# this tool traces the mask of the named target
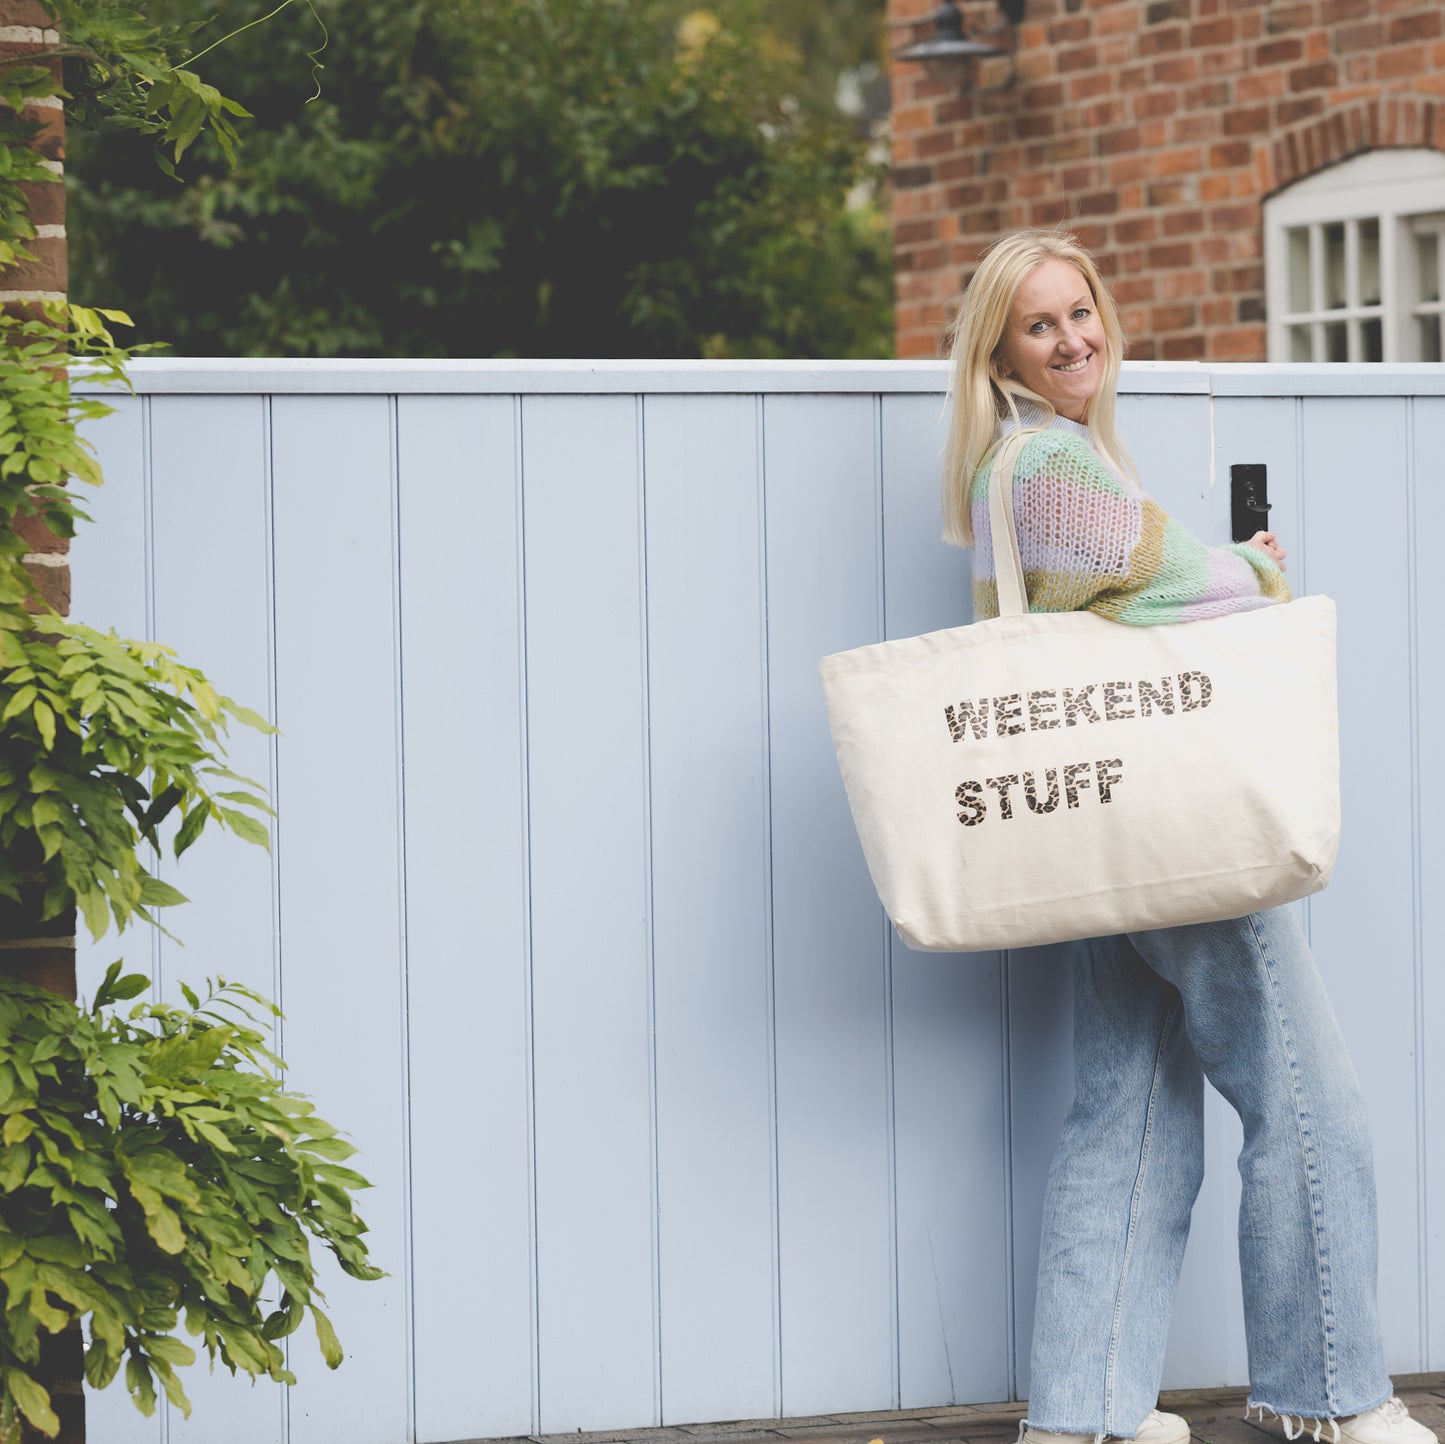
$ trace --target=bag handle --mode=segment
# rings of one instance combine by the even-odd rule
[[[1013,476],[1019,452],[1029,433],[1018,431],[1004,439],[997,448],[989,479],[989,505],[992,545],[1000,617],[1024,616],[1028,611],[1028,603],[1018,542],[1016,521],[1012,501]]]

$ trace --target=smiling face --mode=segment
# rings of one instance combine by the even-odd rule
[[[1041,262],[1026,277],[1015,296],[1000,344],[1000,370],[1050,402],[1059,414],[1079,423],[1085,421],[1088,405],[1102,381],[1108,346],[1089,285],[1080,271],[1066,261],[1052,257]]]

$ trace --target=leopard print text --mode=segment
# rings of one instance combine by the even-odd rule
[[[1094,682],[1083,686],[1040,689],[965,700],[944,706],[944,717],[953,741],[983,740],[992,732],[996,738],[1043,730],[1166,715],[1201,710],[1210,705],[1214,693],[1211,679],[1201,670],[1189,670],[1154,680]]]
[[[1012,821],[1017,815],[1014,804],[1014,788],[1020,788],[1028,811],[1035,814],[1049,814],[1057,809],[1061,801],[1060,778],[1062,773],[1062,795],[1069,809],[1080,808],[1085,790],[1092,790],[1101,805],[1114,801],[1114,790],[1123,780],[1123,761],[1117,757],[1068,764],[1061,768],[1048,768],[1042,773],[1047,799],[1040,802],[1040,783],[1035,771],[1013,773],[960,783],[955,790],[955,799],[960,808],[957,820],[964,826],[977,826],[989,817],[989,802],[985,790],[993,791],[999,818]]]

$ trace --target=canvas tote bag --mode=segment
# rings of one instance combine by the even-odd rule
[[[1000,617],[833,654],[819,663],[830,727],[853,818],[874,884],[893,924],[909,947],[927,951],[990,950],[1234,917],[1303,897],[1326,886],[1336,857],[1340,822],[1334,603],[1322,595],[1212,619],[1144,627],[1116,623],[1089,612],[1029,614],[1012,503],[1012,471],[1023,434],[1000,445],[990,476],[990,511]]]

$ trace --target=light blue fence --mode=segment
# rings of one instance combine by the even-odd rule
[[[120,1444],[377,1444],[995,1400],[1025,1393],[1040,1194],[1069,1085],[1069,977],[1058,950],[964,957],[912,954],[892,936],[869,883],[832,757],[815,664],[823,653],[967,620],[970,559],[937,539],[943,364],[149,363],[134,368],[139,392],[94,431],[109,481],[73,554],[77,616],[169,642],[282,727],[279,741],[237,737],[235,765],[270,781],[280,813],[273,854],[212,838],[166,872],[195,901],[175,917],[187,948],[128,933],[124,951],[166,991],[219,971],[279,998],[292,1080],[360,1143],[381,1283],[328,1285],[348,1363],[330,1375],[308,1337],[292,1346],[300,1384],[288,1395],[195,1374],[196,1414],[145,1422],[118,1391],[91,1397],[92,1438]],[[1149,488],[1190,528],[1227,540],[1229,463],[1266,461],[1292,582],[1339,602],[1345,834],[1334,883],[1305,912],[1373,1114],[1381,1195],[1381,1279],[1390,1362],[1397,1372],[1445,1366],[1445,1073],[1428,1043],[1445,1028],[1441,622],[1445,615],[1445,378],[1437,367],[1126,367],[1121,420]],[[1236,1122],[1211,1099],[1209,1161],[1170,1342],[1166,1386],[1246,1380],[1234,1244]],[[83,987],[122,949],[113,938],[82,953]]]

